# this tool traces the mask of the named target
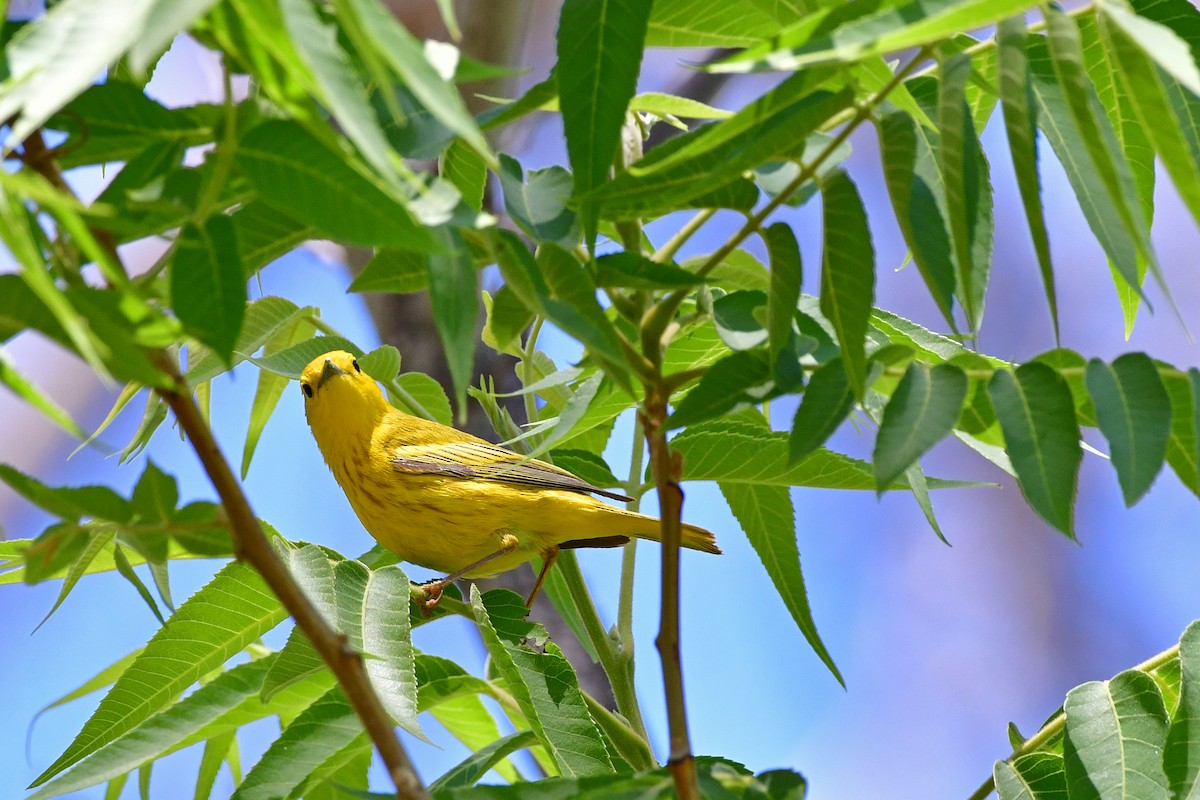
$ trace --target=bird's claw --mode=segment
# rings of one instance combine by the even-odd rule
[[[432,612],[436,610],[442,598],[445,585],[443,581],[434,581],[422,586],[425,596],[419,604],[423,614],[428,617]]]

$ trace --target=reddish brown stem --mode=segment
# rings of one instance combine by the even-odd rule
[[[700,794],[688,728],[684,693],[680,644],[680,555],[683,494],[681,487],[681,459],[670,450],[663,427],[666,417],[668,392],[661,381],[648,387],[641,419],[650,453],[651,463],[659,498],[662,541],[662,590],[660,628],[656,643],[662,663],[669,732],[669,753],[668,764],[673,776],[677,797],[681,800],[699,800]]]

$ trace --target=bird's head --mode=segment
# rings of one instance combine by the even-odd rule
[[[375,381],[363,372],[356,358],[350,353],[338,350],[325,353],[312,360],[301,373],[300,384],[304,397],[306,417],[319,442],[325,432],[357,433],[357,429],[370,430],[390,408]]]

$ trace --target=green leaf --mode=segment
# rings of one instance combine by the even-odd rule
[[[355,292],[377,292],[410,293],[423,291],[428,288],[428,272],[425,255],[404,250],[390,249],[378,249],[351,283],[348,290]]]
[[[854,404],[854,399],[841,358],[835,358],[819,368],[813,373],[797,410],[789,437],[788,464],[795,465],[816,452],[848,416]]]
[[[281,0],[279,7],[288,38],[298,58],[309,69],[314,94],[336,119],[340,128],[355,144],[376,173],[382,176],[392,186],[400,186],[402,179],[396,168],[395,157],[370,103],[367,89],[350,56],[338,40],[347,33],[318,14],[316,7],[304,0]]]
[[[902,233],[925,283],[944,318],[953,328],[952,302],[956,281],[951,242],[946,226],[947,215],[944,184],[936,153],[936,136],[907,113],[895,111],[882,116],[879,123],[884,174],[890,198]]]
[[[183,604],[150,641],[142,653],[117,681],[68,748],[32,785],[36,787],[127,732],[174,700],[187,688],[283,620],[287,614],[263,581],[250,567],[234,562],[223,568],[205,587]]]
[[[340,688],[336,686],[303,711],[284,730],[245,777],[233,796],[234,800],[271,800],[291,796],[292,791],[304,784],[309,775],[333,755],[352,743],[362,732],[362,725]]]
[[[694,424],[729,412],[740,406],[747,405],[753,406],[760,402],[773,387],[771,366],[766,354],[761,350],[746,350],[732,353],[711,366],[697,385],[684,396],[664,425],[667,430]]]
[[[411,372],[401,374],[395,379],[400,388],[430,414],[434,420],[446,425],[452,425],[452,414],[449,400],[444,390],[436,380],[423,373]]]
[[[999,800],[1068,800],[1067,786],[1062,755],[1040,752],[1022,756],[1011,763],[1004,761],[996,762],[993,773]]]
[[[1075,130],[1103,194],[1095,200],[1107,205],[1133,246],[1136,256],[1144,259],[1165,293],[1170,298],[1148,238],[1149,234],[1141,210],[1131,204],[1138,197],[1129,165],[1112,132],[1098,112],[1093,86],[1084,68],[1080,34],[1075,22],[1060,11],[1051,10],[1047,15],[1048,29],[1047,41],[1051,62],[1062,91],[1062,97],[1075,125]],[[1113,257],[1113,263],[1130,288],[1140,292],[1140,279],[1136,263]]]
[[[988,392],[1004,435],[1006,450],[1016,471],[1020,487],[1031,507],[1053,526],[1073,538],[1073,510],[1078,474],[1082,453],[1072,397],[1066,381],[1051,367],[1036,362],[1023,365],[1012,372],[998,369],[989,383]]]
[[[487,183],[487,166],[483,158],[460,139],[456,139],[440,156],[438,173],[456,187],[462,195],[464,203],[473,210],[481,211]]]
[[[1119,65],[1126,96],[1133,107],[1144,131],[1160,156],[1194,219],[1200,222],[1200,167],[1179,122],[1175,117],[1168,91],[1152,59],[1167,61],[1189,75],[1175,75],[1195,93],[1200,93],[1200,76],[1187,45],[1168,28],[1114,6],[1106,8],[1097,18],[1108,50]]]
[[[430,297],[434,315],[434,323],[442,342],[456,396],[460,419],[466,419],[466,388],[472,381],[478,307],[476,272],[470,253],[460,235],[451,228],[439,228],[434,234],[441,242],[446,255],[432,254],[427,259]]]
[[[1027,38],[1023,14],[1001,21],[997,29],[997,54],[999,65],[1000,94],[1008,144],[1012,158],[1026,219],[1034,246],[1056,341],[1059,337],[1057,297],[1042,199],[1037,144],[1037,109],[1030,77],[1026,49]]]
[[[737,351],[754,349],[768,342],[768,333],[764,326],[769,296],[764,292],[756,290],[752,291],[737,291],[714,300],[712,310],[714,326],[722,341],[731,349]]]
[[[244,318],[247,297],[244,272],[232,222],[228,216],[216,215],[206,220],[202,226],[188,224],[179,235],[170,267],[170,285],[172,305],[186,332],[208,346],[228,364],[232,361],[233,352]]]
[[[248,359],[261,368],[294,380],[298,380],[304,368],[317,356],[336,350],[344,350],[356,356],[363,356],[363,351],[350,341],[336,336],[316,336],[286,348],[271,355]]]
[[[259,377],[252,403],[250,417],[244,445],[241,467],[241,478],[245,479],[252,459],[265,426],[272,414],[288,383],[288,379],[265,370],[259,370]],[[264,344],[263,356],[268,356],[311,337],[316,330],[309,320],[296,319],[271,335]]]
[[[0,118],[13,121],[4,146],[6,150],[21,142],[68,102],[93,84],[97,77],[145,35],[146,16],[153,4],[143,3],[131,5],[123,0],[100,0],[92,2],[70,1],[54,5],[37,23],[22,27],[5,46],[7,88],[0,96]]]
[[[816,654],[843,686],[845,682],[818,633],[808,600],[795,535],[795,514],[788,488],[781,486],[759,485],[749,483],[717,482],[722,494],[763,564],[775,587],[797,626]]]
[[[361,649],[366,655],[366,669],[371,682],[385,709],[400,726],[419,738],[427,740],[417,719],[417,684],[415,670],[415,653],[411,639],[409,580],[397,565],[369,571],[356,561],[344,561],[334,566],[343,631],[356,627],[361,630]],[[344,621],[348,613],[357,616],[353,625]]]
[[[257,273],[260,269],[316,236],[315,230],[308,225],[291,218],[258,199],[245,204],[230,214],[239,248],[241,261],[247,277]]]
[[[263,200],[298,220],[309,224],[320,234],[336,240],[365,245],[394,247],[411,251],[432,252],[438,248],[427,229],[415,221],[409,209],[353,158],[322,141],[295,121],[271,120],[252,127],[242,138],[237,149],[236,162]]]
[[[66,432],[80,439],[87,439],[87,434],[64,409],[38,386],[19,371],[16,366],[0,346],[0,382],[16,395],[36,409]]]
[[[779,45],[775,39],[708,68],[720,72],[744,72],[765,69],[792,71],[827,63],[850,63],[874,56],[938,42],[959,32],[983,27],[1020,12],[1035,4],[1027,0],[913,0],[903,4],[888,4],[873,13],[851,19],[826,36],[814,37],[803,21],[793,30],[782,33],[783,42],[794,36],[796,43]]]
[[[723,483],[744,483],[765,485],[866,490],[875,490],[874,473],[867,463],[820,448],[793,464],[788,463],[788,434],[766,430],[734,419],[724,419],[690,427],[672,439],[672,446],[684,455],[684,480],[713,480]],[[969,484],[930,478],[930,488],[947,488]],[[906,488],[904,481],[897,481],[892,488]]]
[[[1172,410],[1171,432],[1168,441],[1166,459],[1185,486],[1200,496],[1200,370],[1193,368],[1186,373],[1163,373],[1162,377],[1171,400]]]
[[[915,360],[909,366],[884,410],[873,457],[879,490],[888,486],[927,450],[950,433],[959,417],[967,391],[967,378],[961,369],[948,363],[931,367]]]
[[[345,17],[349,12],[353,14],[366,37],[373,45],[377,54],[385,60],[400,78],[403,84],[428,112],[460,138],[489,163],[494,164],[494,157],[481,131],[467,109],[462,97],[451,82],[442,78],[429,62],[419,40],[410,33],[381,5],[371,0],[348,0],[337,5],[339,16]]]
[[[763,231],[771,263],[771,280],[768,304],[767,324],[769,347],[772,358],[776,358],[790,339],[802,282],[802,266],[799,248],[793,230],[786,223],[775,223]]]
[[[940,142],[938,153],[945,185],[949,227],[955,256],[956,276],[956,292],[971,330],[977,332],[982,321],[985,295],[990,272],[993,238],[992,197],[987,161],[980,146],[965,97],[966,84],[972,73],[972,63],[969,54],[959,54],[942,63],[942,79],[939,86],[938,115]]]
[[[1174,711],[1167,730],[1163,754],[1163,766],[1168,779],[1172,797],[1183,798],[1193,797],[1200,782],[1200,731],[1196,728],[1200,720],[1200,623],[1192,622],[1185,631],[1180,640],[1179,662],[1183,673],[1178,706]]]
[[[834,92],[814,89],[828,74],[813,75],[805,73],[790,78],[729,118],[675,138],[656,148],[589,197],[601,204],[603,217],[614,220],[659,216],[682,207],[695,199],[729,184],[748,170],[772,160],[793,154],[797,141],[803,141],[832,116],[849,106],[853,95],[849,90]]]
[[[657,92],[646,92],[636,95],[630,102],[630,110],[650,113],[664,118],[669,116],[696,119],[725,119],[733,116],[733,112],[711,106],[693,99]]]
[[[874,295],[874,253],[865,210],[855,185],[845,173],[838,171],[823,185],[824,209],[823,227],[824,235],[820,305],[822,313],[831,321],[841,349],[843,365],[850,384],[857,397],[863,398],[866,388],[866,359],[864,346]]]
[[[77,522],[84,517],[120,522],[130,522],[133,516],[132,506],[123,498],[111,489],[104,486],[52,487],[6,464],[0,463],[0,480],[35,505],[65,520]]]
[[[1157,369],[1149,357],[1142,353],[1128,353],[1116,359],[1110,367],[1098,359],[1092,359],[1088,364],[1086,374],[1087,389],[1095,404],[1098,423],[1109,444],[1112,458],[1127,506],[1132,506],[1150,487],[1162,466],[1171,429],[1172,417],[1171,402]]]
[[[1071,797],[1127,797],[1142,800],[1167,799],[1170,795],[1162,764],[1162,751],[1167,730],[1167,713],[1157,684],[1148,674],[1139,670],[1126,670],[1107,682],[1093,681],[1074,688],[1066,695],[1064,753],[1065,769]]]
[[[266,658],[238,665],[214,678],[180,701],[143,722],[116,741],[93,755],[65,774],[43,787],[30,798],[41,800],[80,790],[110,779],[200,741],[236,733],[243,725],[290,710],[300,711],[327,689],[331,679],[326,676],[311,679],[266,703],[259,699],[262,683],[276,656],[272,655]]]
[[[614,769],[600,732],[583,701],[573,669],[553,643],[547,640],[544,652],[537,652],[521,640],[531,635],[544,639],[545,633],[524,620],[527,610],[518,595],[505,590],[492,591],[483,597],[473,584],[471,590],[471,607],[483,639],[494,665],[539,739],[551,754],[562,774],[569,777],[608,774]]]
[[[653,5],[646,38],[645,47],[747,47],[775,34],[779,27],[779,20],[752,2],[711,3],[706,0],[657,0]]]
[[[651,5],[637,0],[565,0],[561,9],[556,40],[557,63],[554,72],[556,78],[568,155],[574,177],[575,197],[585,197],[606,182],[616,156],[628,105],[635,93]],[[583,200],[583,225],[589,249],[594,248],[596,229],[595,200]]]
[[[518,160],[501,153],[499,175],[506,208],[515,223],[536,242],[551,241],[569,249],[579,244],[581,235],[577,216],[569,206],[573,184],[571,173],[558,166],[529,172],[527,177]]]
[[[526,730],[507,735],[478,750],[466,759],[453,767],[428,786],[429,794],[437,798],[455,788],[472,786],[498,763],[502,761],[514,752],[531,747],[538,742],[537,736],[531,731]]]
[[[46,127],[71,133],[71,137],[62,150],[59,162],[65,167],[108,162],[127,162],[148,148],[165,143],[186,147],[200,145],[215,140],[215,129],[224,111],[219,105],[201,105],[169,109],[148,97],[139,87],[120,80],[109,80],[101,84],[91,85],[61,110],[56,109]],[[86,131],[80,121],[86,119]]]
[[[705,281],[687,270],[672,264],[658,263],[638,253],[625,251],[601,256],[596,259],[596,282],[600,288],[642,288],[649,289],[686,287],[700,284]]]

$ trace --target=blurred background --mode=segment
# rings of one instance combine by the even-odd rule
[[[848,685],[843,690],[806,646],[714,484],[688,484],[684,516],[715,531],[726,554],[720,558],[684,553],[683,651],[693,743],[697,753],[727,756],[756,771],[787,766],[805,773],[816,800],[896,797],[965,798],[1009,750],[1005,728],[1011,720],[1028,736],[1062,703],[1066,690],[1087,680],[1104,679],[1172,645],[1200,611],[1200,536],[1196,500],[1167,469],[1137,507],[1125,510],[1112,468],[1090,453],[1083,462],[1077,514],[1078,545],[1052,530],[1028,509],[1011,479],[953,440],[923,459],[929,475],[997,482],[1000,487],[936,492],[933,501],[950,547],[937,540],[910,496],[794,489],[797,535],[814,618]],[[150,638],[158,623],[124,579],[108,574],[87,578],[34,636],[30,634],[58,596],[59,584],[0,587],[0,680],[7,687],[0,730],[0,798],[13,798],[63,750],[100,700],[97,694],[34,718],[40,709]],[[1128,342],[1106,260],[1093,239],[1049,146],[1041,141],[1044,193],[1057,274],[1063,346],[1106,359],[1143,349],[1182,368],[1200,365],[1197,352],[1150,283],[1146,288],[1157,313],[1144,308]],[[299,391],[287,391],[265,432],[245,484],[256,512],[287,536],[357,554],[371,544],[321,459],[305,423]],[[370,298],[344,292],[360,254],[324,244],[296,251],[265,269],[250,291],[321,306],[323,317],[366,350],[386,341],[400,346],[406,370],[444,371],[424,298]],[[994,183],[997,242],[980,351],[1019,362],[1055,346],[998,112],[982,135]],[[78,443],[8,393],[0,394],[0,459],[55,485],[107,484],[127,494],[147,457],[180,480],[181,502],[215,497],[189,448],[165,425],[141,459],[123,466],[93,447],[67,458]],[[512,85],[480,93],[513,96],[546,76],[552,64],[557,7],[551,0],[458,3],[466,53],[481,60],[529,67]],[[878,265],[877,305],[935,329],[942,323],[892,221],[873,128],[859,130],[846,166],[868,204]],[[91,430],[102,420],[115,397],[78,362],[41,340],[23,335],[4,347],[8,356]],[[1200,272],[1194,266],[1200,238],[1165,176],[1159,176],[1154,232],[1160,259],[1191,330],[1200,332]],[[658,551],[644,544],[639,550],[635,614],[639,692],[659,757],[665,755],[666,730],[657,652]],[[684,94],[733,110],[771,85],[772,75],[723,81],[682,66],[712,57],[705,51],[652,51],[644,64],[640,89]],[[147,92],[170,106],[220,99],[220,71],[210,53],[182,37],[160,64]],[[257,369],[247,363],[213,386],[213,424],[228,456],[237,458],[246,429]],[[559,119],[544,113],[495,144],[531,169],[566,162]],[[449,620],[417,631],[417,646],[479,671],[484,650],[465,623]],[[615,618],[620,552],[584,551],[579,558],[606,622]],[[797,231],[806,265],[805,292],[818,289],[821,238],[819,202],[778,214]],[[467,753],[429,719],[434,747],[406,738],[422,777],[431,781]],[[0,524],[9,539],[37,536],[49,519],[0,484]],[[151,796],[171,798],[191,783],[201,754],[197,748],[173,756],[155,768]],[[215,562],[172,563],[173,594],[179,603],[212,576]],[[741,221],[722,212],[691,241],[681,257],[713,250]],[[432,2],[404,4],[403,19],[419,35],[445,39]],[[627,469],[633,421],[626,415],[617,424],[606,459],[619,476]],[[874,431],[846,425],[830,444],[857,457],[869,456]],[[140,406],[136,401],[101,438],[119,449],[137,427]],[[241,739],[243,765],[252,765],[272,735],[266,722]],[[92,198],[117,169],[73,172],[80,194]],[[580,355],[565,338],[546,333],[541,344],[563,366]],[[149,265],[163,245],[145,242],[124,252],[129,264]],[[771,408],[775,428],[789,427],[795,404],[779,400]],[[511,382],[511,366],[480,355],[479,369]],[[662,219],[648,229],[659,244],[687,217]],[[214,796],[228,796],[233,784],[223,772]],[[281,627],[267,641],[281,646],[287,629]],[[1088,431],[1089,442],[1104,450],[1099,432]],[[75,796],[101,798],[99,787]],[[763,257],[760,241],[746,246]]]

